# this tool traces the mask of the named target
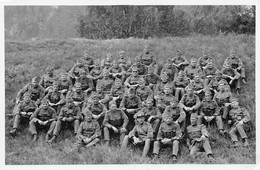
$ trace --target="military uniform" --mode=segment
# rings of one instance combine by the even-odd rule
[[[222,78],[218,79],[215,77],[214,78],[213,77],[208,85],[208,87],[214,90],[215,92],[215,94],[218,90],[219,85],[222,81],[226,86],[228,91],[229,89],[230,91],[230,87],[228,83],[225,79]]]
[[[114,80],[109,78],[105,79],[104,77],[103,79],[99,79],[97,82],[97,86],[100,86],[105,93],[105,94],[109,94],[112,87],[114,83]]]
[[[217,103],[220,108],[220,114],[223,116],[221,117],[225,119],[227,118],[228,110],[229,110],[228,106],[224,105],[227,103],[230,103],[231,101],[232,93],[227,91],[223,91],[225,92],[219,92],[215,93],[214,97],[213,98]]]
[[[107,109],[105,105],[100,102],[96,103],[93,102],[91,103],[87,106],[85,107],[87,108],[83,108],[83,110],[87,109],[92,113],[94,117],[98,122],[101,127],[104,119],[105,114],[107,111]],[[97,116],[99,117],[96,117]]]
[[[110,101],[114,99],[112,98],[119,97],[116,100],[117,107],[119,107],[120,104],[123,98],[126,91],[126,87],[123,85],[119,86],[121,87],[115,87],[117,86],[113,85],[110,91],[110,94],[107,94],[103,100],[102,99],[102,103],[106,104]]]
[[[72,89],[72,85],[73,87],[72,81],[69,79],[68,79],[64,81],[62,80],[61,80],[57,83],[59,83],[59,90],[61,91],[66,89],[67,91],[71,91]]]
[[[226,68],[224,67],[221,71],[223,75],[223,76],[229,83],[231,87],[231,89],[239,90],[240,88],[240,80],[239,82],[240,75],[237,71],[232,68]],[[232,77],[233,79],[230,78]]]
[[[198,66],[203,70],[205,68],[209,61],[213,61],[213,58],[208,56],[209,55],[204,55],[203,53],[203,56],[198,59]]]
[[[39,83],[42,87],[46,89],[47,88],[51,86],[52,86],[53,82],[57,80],[57,77],[53,75],[54,76],[51,76],[47,74],[46,74],[44,75],[43,75]]]
[[[188,59],[187,61],[186,59],[183,55],[179,54],[181,55],[176,54],[178,55],[172,59],[172,63],[176,65],[180,65],[181,66],[177,66],[177,67],[179,71],[182,70],[182,72],[185,68],[185,67],[189,65]]]
[[[94,87],[92,79],[91,79],[87,77],[80,77],[76,79],[75,83],[80,83],[83,91],[88,90],[86,91],[90,91],[94,90]]]
[[[199,81],[193,80],[191,81],[189,85],[193,86],[194,92],[199,98],[201,102],[202,101],[204,96],[204,84],[203,80],[200,79]]]
[[[176,99],[175,98],[172,94],[162,94],[160,95],[159,96],[157,102],[157,107],[161,110],[159,111],[163,112],[167,106],[169,106],[171,101]]]
[[[187,66],[184,71],[184,74],[191,80],[195,79],[194,78],[194,75],[197,74],[202,74],[202,72],[201,68],[197,66],[193,67],[191,66]]]
[[[153,94],[152,90],[148,87],[146,86],[140,87],[142,86],[137,86],[136,90],[134,91],[136,91],[136,95],[140,98],[143,103],[147,98],[152,96]]]
[[[181,71],[179,74],[179,75],[175,81],[173,81],[173,83],[175,87],[176,91],[175,89],[175,97],[177,98],[178,102],[183,95],[184,95],[185,91],[186,90],[184,90],[186,86],[190,83],[190,80],[186,77],[184,77],[184,73]]]
[[[85,93],[81,90],[80,92],[73,91],[67,95],[69,96],[67,97],[71,97],[74,101],[74,105],[75,104],[81,108],[83,107],[83,104],[87,97]]]
[[[89,70],[88,67],[86,67],[83,63],[77,62],[71,69],[68,73],[71,79],[72,79],[73,85],[75,82],[76,78],[80,77],[79,76],[80,71],[83,70],[87,73],[85,74],[89,74]]]
[[[211,80],[214,76],[215,78],[215,73],[217,69],[214,67],[211,68],[206,66],[203,70],[203,75],[205,79],[205,84],[208,85],[208,84]]]
[[[60,93],[62,92],[56,91],[52,90],[54,91],[49,91],[47,95],[44,98],[49,101],[50,106],[55,109],[56,113],[59,114],[60,110],[62,105],[65,104],[65,100],[64,96]]]
[[[162,74],[167,74],[169,77],[169,81],[171,81],[175,80],[178,74],[178,70],[176,66],[167,64],[162,68],[161,73],[160,77]]]
[[[117,66],[112,66],[112,67],[108,69],[108,71],[111,75],[112,73],[113,78],[121,78],[119,79],[124,80],[126,70],[125,72],[125,69],[121,66],[119,66],[115,67]],[[114,61],[117,62],[119,61]],[[113,75],[116,74],[115,76]]]

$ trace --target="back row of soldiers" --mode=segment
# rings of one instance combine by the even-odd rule
[[[13,130],[9,132],[13,136],[17,135],[20,122],[24,120],[29,122],[29,130],[33,136],[33,141],[37,141],[39,129],[48,127],[46,141],[50,143],[55,142],[61,130],[72,125],[76,141],[75,147],[79,149],[83,146],[89,147],[99,143],[102,135],[105,144],[109,145],[111,135],[119,135],[121,147],[125,149],[130,141],[135,145],[144,145],[143,157],[147,156],[152,142],[154,158],[158,157],[160,148],[171,144],[173,160],[177,159],[180,142],[185,140],[192,156],[204,148],[209,158],[213,158],[209,140],[209,135],[206,126],[215,121],[220,135],[225,135],[228,129],[234,147],[239,146],[237,132],[241,137],[245,146],[249,145],[246,132],[250,127],[250,115],[246,109],[239,106],[238,100],[231,93],[239,94],[240,82],[246,83],[244,66],[240,58],[236,56],[234,50],[231,50],[230,55],[225,61],[220,71],[214,65],[214,60],[205,50],[199,59],[192,57],[189,63],[179,50],[174,57],[168,59],[161,69],[148,45],[146,45],[143,52],[135,58],[133,64],[127,57],[124,51],[120,52],[118,58],[113,60],[110,52],[103,61],[95,60],[85,52],[83,57],[78,59],[76,63],[68,73],[62,72],[60,76],[56,76],[53,69],[48,69],[47,74],[42,76],[33,78],[31,82],[18,92],[14,112],[14,119]]]

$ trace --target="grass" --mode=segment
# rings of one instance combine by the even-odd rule
[[[217,67],[220,69],[231,48],[234,48],[241,58],[245,66],[247,79],[249,83],[247,86],[242,85],[242,91],[239,100],[242,106],[246,107],[251,115],[253,123],[255,127],[255,37],[247,35],[230,35],[224,36],[210,37],[208,36],[195,36],[182,38],[178,37],[168,37],[160,39],[137,39],[131,38],[127,39],[99,40],[73,39],[62,40],[54,39],[48,39],[33,41],[25,41],[23,42],[6,40],[5,45],[5,113],[10,115],[15,103],[15,98],[19,89],[31,81],[31,77],[44,75],[44,71],[47,66],[52,66],[56,69],[56,73],[62,70],[68,71],[82,54],[85,49],[89,54],[96,58],[104,58],[107,52],[111,52],[113,57],[118,56],[119,50],[125,50],[127,55],[132,59],[142,51],[144,44],[149,43],[157,58],[157,62],[161,64],[179,48],[189,60],[192,55],[198,58],[202,55],[203,46],[207,46],[210,50],[211,55],[215,58]],[[37,143],[33,143],[26,127],[17,138],[12,138],[8,134],[12,126],[12,118],[5,116],[6,147],[6,156],[5,163],[9,165],[32,164],[167,164],[172,163],[170,159],[171,152],[171,148],[163,149],[158,160],[146,159],[141,160],[141,150],[130,146],[127,150],[120,150],[117,146],[105,147],[102,144],[84,151],[81,155],[70,151],[75,141],[70,132],[66,132],[59,137],[59,141],[51,146],[46,144],[44,141],[45,134],[40,135],[40,139]],[[224,138],[219,136],[215,129],[210,130],[211,138],[211,145],[215,159],[209,161],[204,154],[195,159],[188,156],[188,150],[186,146],[182,146],[181,155],[178,159],[177,164],[184,164],[188,163],[195,164],[252,164],[256,162],[255,128],[254,127],[249,140],[251,145],[247,148],[230,148],[230,140]]]

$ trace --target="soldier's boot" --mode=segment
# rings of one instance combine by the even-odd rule
[[[210,159],[214,159],[213,155],[212,154],[208,154],[207,157]]]
[[[244,145],[245,147],[249,146],[248,139],[246,138],[242,139],[244,140]]]
[[[55,134],[49,141],[48,139],[48,143],[52,143],[56,141],[57,136]]]
[[[51,137],[51,135],[47,133],[46,136],[45,141],[48,142]]]
[[[172,161],[175,162],[177,161],[177,156],[176,155],[172,155]]]
[[[9,132],[12,137],[15,137],[17,134],[17,129],[15,128]]]
[[[38,138],[38,135],[37,134],[33,134],[33,140],[31,141],[36,142]]]

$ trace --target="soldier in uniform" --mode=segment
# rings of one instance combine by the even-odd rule
[[[125,86],[129,88],[130,87],[136,87],[138,84],[138,82],[141,77],[142,76],[138,75],[138,68],[134,66],[132,68],[132,74],[128,77],[124,83]]]
[[[212,57],[209,56],[209,53],[206,48],[203,49],[203,53],[202,58],[201,56],[198,60],[198,65],[202,70],[205,69],[205,68],[209,61],[214,61]]]
[[[154,158],[158,158],[159,151],[161,147],[165,147],[170,145],[172,148],[172,160],[175,161],[177,160],[177,157],[179,149],[179,140],[180,140],[182,136],[182,132],[180,128],[179,124],[174,122],[172,116],[170,115],[164,115],[163,118],[164,122],[161,124],[158,132],[157,139],[154,143],[153,151],[154,157]]]
[[[94,58],[93,57],[88,55],[87,51],[85,49],[84,54],[85,55],[81,58],[84,62],[85,66],[87,66],[90,72],[93,68],[94,66]]]
[[[38,139],[37,130],[41,129],[42,128],[48,128],[48,131],[46,135],[46,140],[47,142],[52,135],[55,127],[55,126],[57,118],[55,117],[57,116],[55,110],[51,107],[48,105],[48,101],[44,99],[40,102],[42,103],[41,107],[40,107],[34,112],[30,118],[29,126],[29,130],[33,136],[33,141],[35,141]]]
[[[176,55],[173,59],[172,57],[172,64],[176,66],[178,69],[178,71],[182,70],[183,72],[186,66],[187,67],[189,64],[188,60],[184,57],[186,56],[183,56],[180,50],[177,50]]]
[[[87,94],[91,92],[93,89],[94,91],[94,87],[92,79],[87,77],[86,74],[87,73],[83,70],[80,70],[79,75],[79,77],[75,79],[77,80],[74,82],[82,84],[81,85],[82,90]]]
[[[198,65],[197,67],[197,62],[196,58],[192,57],[190,60],[190,65],[185,68],[184,73],[190,80],[193,80],[194,79],[194,75],[197,74],[202,74],[202,71],[200,67]]]
[[[139,97],[135,94],[135,90],[133,88],[129,88],[131,89],[128,89],[127,93],[123,98],[120,104],[120,108],[125,112],[129,119],[129,123],[127,128],[129,132],[134,126],[134,120],[133,115],[138,112],[141,108],[142,107],[142,103]]]
[[[215,75],[215,77],[211,79],[210,83],[208,85],[209,88],[214,91],[215,94],[219,89],[219,84],[220,82],[224,82],[224,83],[230,91],[230,87],[227,81],[224,79],[220,70],[216,70]]]
[[[99,60],[95,60],[95,64],[93,69],[91,70],[89,75],[87,75],[87,77],[92,79],[94,86],[95,87],[96,87],[97,81],[97,80],[102,78],[102,73],[103,71],[101,67],[99,62],[100,62]]]
[[[29,93],[25,93],[23,96],[23,101],[20,102],[17,107],[17,113],[16,111],[13,125],[13,129],[10,132],[10,133],[12,136],[16,136],[18,132],[17,132],[21,121],[22,124],[23,122],[27,124],[29,121],[29,119],[30,117],[37,108],[37,106],[34,101],[31,100],[30,95]]]
[[[119,57],[118,61],[120,66],[121,66],[126,70],[128,70],[131,65],[131,61],[126,59],[127,58],[125,54],[125,51],[120,51],[119,53]]]
[[[75,105],[80,107],[81,110],[82,107],[84,102],[86,101],[87,97],[84,91],[83,91],[80,83],[76,83],[75,86],[75,91],[71,91],[73,92],[67,94],[67,97],[73,97],[71,98],[75,101],[74,102]]]
[[[204,89],[206,88],[203,81],[200,76],[200,74],[195,74],[194,76],[194,80],[191,80],[189,85],[193,86],[194,94],[195,94],[199,97],[200,101],[202,101],[204,97]]]
[[[145,115],[145,121],[151,124],[153,129],[154,135],[154,137],[156,137],[160,124],[162,117],[162,115],[160,111],[157,107],[153,106],[153,99],[152,97],[148,97],[146,100],[145,105],[139,112],[143,112]],[[138,114],[137,112],[136,114]]]
[[[150,51],[150,47],[149,45],[145,45],[143,52],[139,55],[141,60],[141,63],[147,66],[151,65],[155,65],[156,63],[155,59],[154,58],[154,53]]]
[[[144,145],[142,156],[142,158],[146,157],[149,151],[150,147],[151,141],[153,138],[153,129],[150,123],[146,122],[145,121],[145,114],[142,112],[137,112],[139,113],[135,115],[136,120],[136,124],[132,130],[130,131],[128,135],[126,135],[124,139],[122,144],[122,148],[126,148],[129,142],[129,140],[135,145]]]
[[[110,79],[109,72],[107,70],[103,70],[103,74],[102,72],[103,78],[98,80],[97,82],[97,86],[100,86],[104,92],[105,94],[109,94],[112,87],[114,83],[114,81],[111,77]]]
[[[59,115],[58,115],[56,124],[54,129],[53,136],[48,142],[50,143],[54,142],[59,134],[61,129],[62,129],[67,125],[72,125],[74,128],[74,136],[78,135],[77,134],[78,128],[80,124],[80,119],[82,119],[81,113],[79,107],[74,105],[73,100],[70,96],[69,98],[68,96],[66,105],[62,107]]]
[[[164,94],[162,94],[157,97],[156,96],[157,102],[157,108],[159,108],[160,112],[163,113],[166,107],[169,106],[171,101],[176,99],[172,94],[172,92],[171,85],[168,84],[164,86]]]
[[[183,71],[181,71],[178,73],[178,77],[177,78],[173,83],[176,89],[175,92],[175,97],[177,98],[178,102],[184,94],[185,92],[185,88],[190,82],[189,80],[185,75]]]
[[[149,87],[149,88],[153,90],[154,93],[157,84],[159,84],[160,80],[160,76],[154,73],[154,66],[148,66],[148,71],[146,75],[144,77],[145,81],[145,85]]]
[[[94,119],[93,120],[93,116],[91,112],[87,110],[85,110],[83,114],[84,114],[84,121],[82,122],[81,123],[78,129],[77,136],[76,135],[77,140],[76,141],[75,146],[78,150],[80,153],[80,148],[83,147],[88,148],[97,144],[100,140],[101,134],[101,130],[98,122]]]
[[[116,60],[113,61],[113,66],[108,69],[109,74],[113,76],[112,77],[115,79],[116,78],[120,78],[121,80],[125,80],[125,76],[126,72],[124,68],[121,66],[120,66],[118,61]]]
[[[120,145],[121,145],[125,136],[126,132],[127,132],[126,127],[129,121],[128,117],[126,115],[121,109],[117,108],[116,103],[116,102],[112,100],[112,101],[109,102],[109,106],[110,110],[109,111],[105,113],[105,117],[103,122],[104,130],[104,136],[105,144],[108,145],[109,145],[110,137],[111,134],[119,135],[120,137]]]
[[[184,131],[186,127],[186,114],[181,106],[178,104],[177,99],[174,99],[170,101],[170,105],[166,107],[165,111],[163,112],[162,117],[169,116],[171,116],[172,120],[181,127],[182,132],[184,132]]]
[[[147,66],[141,63],[141,60],[139,56],[136,56],[135,60],[131,67],[126,71],[128,72],[132,72],[134,67],[137,67],[138,71],[138,75],[146,75],[147,71]]]
[[[112,67],[113,62],[112,55],[111,53],[107,53],[106,59],[102,60],[101,62],[101,66],[104,70],[108,70],[111,66]]]
[[[80,70],[83,70],[87,73],[85,74],[89,74],[89,72],[88,67],[84,65],[84,61],[83,60],[79,58],[78,60],[77,58],[77,63],[72,67],[68,74],[69,74],[70,79],[71,79],[74,85],[75,82],[77,77],[78,79],[79,75]]]
[[[145,86],[145,80],[142,78],[140,78],[138,82],[138,87],[137,85],[135,92],[136,90],[136,95],[141,99],[142,103],[144,103],[148,97],[153,97],[153,93],[151,89],[149,87]]]
[[[169,77],[169,80],[172,81],[176,80],[178,74],[178,70],[176,66],[171,64],[170,61],[166,63],[165,64],[162,69],[161,71],[161,75],[162,74],[166,73]]]
[[[60,79],[58,81],[59,85],[59,89],[64,96],[65,96],[69,93],[71,92],[72,88],[73,85],[71,80],[68,78],[67,73],[63,72],[65,73],[62,73]]]
[[[218,130],[221,135],[224,135],[225,132],[223,128],[223,123],[222,119],[220,115],[220,109],[216,101],[212,99],[211,93],[210,91],[206,91],[205,94],[205,99],[201,102],[200,113],[200,117],[198,117],[202,119],[202,121],[201,122],[206,125],[213,121],[215,121],[217,125]]]
[[[52,68],[48,68],[47,70],[47,74],[43,75],[39,83],[45,90],[46,93],[48,91],[48,87],[52,86],[53,82],[57,80],[57,78],[54,74],[54,69]]]
[[[246,133],[246,131],[249,131],[250,129],[251,124],[250,122],[251,118],[249,112],[244,108],[239,106],[238,100],[236,98],[232,98],[231,109],[229,112],[229,118],[228,123],[231,127],[229,134],[233,143],[234,148],[235,147],[238,146],[238,141],[237,132],[239,133],[243,141],[245,147],[249,145],[248,141],[248,137]]]
[[[197,153],[203,150],[205,151],[208,157],[209,158],[213,158],[211,147],[209,141],[209,134],[207,130],[206,129],[205,125],[201,124],[198,123],[198,116],[196,115],[192,115],[190,119],[191,125],[190,124],[187,128],[187,144],[190,152],[190,156],[195,157]]]
[[[241,80],[242,78],[243,83],[247,83],[246,80],[245,76],[245,72],[244,65],[241,59],[237,56],[236,55],[234,50],[232,49],[230,52],[230,57],[226,58],[226,60],[224,62],[223,66],[224,66],[228,63],[230,63],[232,68],[236,70],[240,75]]]
[[[164,86],[167,85],[171,86],[172,90],[176,89],[175,88],[173,83],[171,81],[170,83],[169,76],[166,74],[162,74],[160,77],[161,82],[160,80],[159,82],[156,86],[155,91],[154,93],[156,93],[153,95],[157,96],[162,95],[160,94],[164,93]]]
[[[229,84],[231,88],[231,90],[233,90],[239,94],[240,86],[240,80],[239,82],[240,75],[236,70],[231,67],[230,63],[226,63],[226,64],[223,68],[221,72],[222,72],[223,76],[227,81]]]
[[[208,85],[212,78],[215,77],[215,73],[217,69],[214,67],[213,62],[210,61],[203,70],[203,76],[205,79],[205,85]]]
[[[186,126],[190,125],[190,116],[194,114],[197,115],[198,115],[198,111],[200,107],[201,103],[198,96],[193,93],[193,87],[189,85],[189,86],[186,87],[186,90],[187,94],[185,94],[182,98],[179,103],[180,105],[180,107],[182,107],[186,114]]]

